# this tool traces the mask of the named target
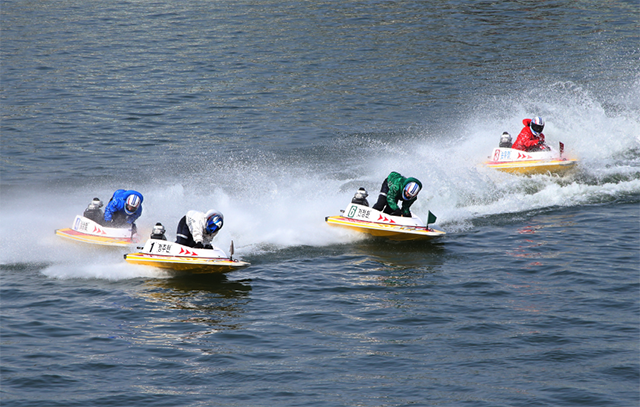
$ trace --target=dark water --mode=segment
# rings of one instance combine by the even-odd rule
[[[640,402],[640,48],[640,7],[635,1],[381,2],[120,1],[70,2],[1,2],[0,310],[0,404],[8,406],[285,406],[637,406]],[[217,208],[225,214],[225,225],[215,242],[226,249],[232,239],[238,256],[253,266],[224,276],[171,276],[154,269],[127,265],[121,258],[127,250],[86,247],[59,240],[52,231],[67,226],[95,195],[105,200],[116,188],[135,188],[145,194],[144,213],[138,224],[144,235],[157,220],[171,232],[187,210]],[[413,209],[419,216],[434,212],[447,236],[434,242],[397,243],[365,238],[325,225],[324,216],[337,214],[361,185],[374,196],[383,178],[392,170],[421,179],[425,187]],[[505,130],[516,136],[525,117],[544,116],[548,141],[562,142],[581,163],[577,172],[565,178],[542,176],[524,178],[492,172],[480,166]]]

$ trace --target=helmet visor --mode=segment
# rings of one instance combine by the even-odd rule
[[[541,133],[543,130],[544,126],[539,124],[531,123],[531,129],[536,133]]]
[[[219,215],[215,215],[208,219],[208,220],[206,228],[206,233],[211,234],[215,232],[221,228],[223,223],[222,219]]]
[[[138,208],[132,205],[126,204],[125,207],[126,211],[131,214],[135,212],[137,209]]]

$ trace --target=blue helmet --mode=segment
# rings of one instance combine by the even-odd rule
[[[416,197],[420,191],[420,186],[415,182],[410,182],[404,187],[402,195],[404,200],[410,200]]]
[[[124,208],[127,215],[133,215],[138,209],[140,207],[141,201],[140,197],[136,195],[132,194],[127,197]]]
[[[535,136],[540,136],[543,130],[545,124],[543,119],[541,117],[537,116],[531,120],[530,125],[529,125],[532,132]]]
[[[212,234],[218,231],[222,228],[223,224],[223,215],[214,211],[209,211],[208,216],[206,221],[205,232],[208,234]]]

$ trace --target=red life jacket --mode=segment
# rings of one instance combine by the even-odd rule
[[[524,151],[528,151],[533,149],[536,147],[545,143],[545,136],[541,132],[539,136],[535,136],[532,132],[530,128],[531,119],[524,119],[523,121],[524,127],[519,134],[516,140],[511,148]]]

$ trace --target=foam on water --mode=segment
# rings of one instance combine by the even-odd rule
[[[391,170],[421,179],[425,187],[412,210],[424,219],[429,210],[438,216],[437,225],[451,234],[472,228],[472,220],[483,216],[605,202],[640,193],[640,101],[640,84],[636,83],[619,93],[613,101],[601,102],[587,91],[567,83],[549,85],[541,96],[535,94],[479,101],[466,117],[456,120],[446,130],[432,130],[427,123],[420,129],[409,129],[384,138],[378,135],[356,134],[339,137],[323,152],[305,151],[300,157],[293,154],[283,157],[265,152],[238,154],[207,161],[200,176],[176,169],[146,185],[121,185],[114,182],[65,190],[30,191],[20,190],[19,194],[4,194],[0,217],[2,250],[1,263],[43,262],[52,264],[45,272],[52,277],[120,279],[151,275],[162,276],[157,271],[125,264],[121,256],[126,250],[104,250],[64,241],[53,234],[54,229],[69,227],[75,215],[81,213],[94,195],[106,202],[115,188],[134,188],[145,194],[144,213],[138,224],[142,236],[146,238],[154,222],[162,222],[167,229],[169,239],[174,239],[177,222],[190,209],[205,211],[213,207],[225,213],[225,226],[214,242],[226,251],[233,239],[237,257],[301,245],[319,246],[357,241],[363,236],[324,224],[324,216],[340,214],[360,185],[368,189],[370,204],[374,203],[381,183]],[[581,160],[577,174],[563,178],[548,176],[522,177],[498,172],[481,166],[497,143],[502,131],[509,131],[515,139],[522,126],[521,119],[538,115],[546,119],[545,133],[549,144],[565,143],[567,153]],[[199,164],[200,157],[192,157]]]

